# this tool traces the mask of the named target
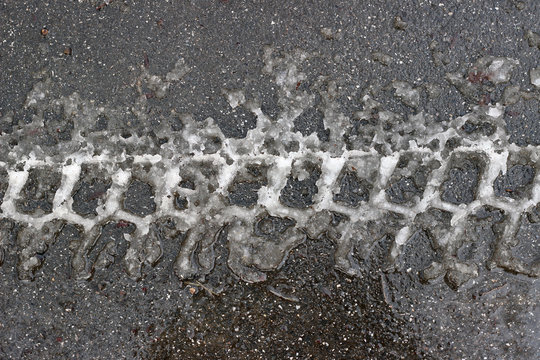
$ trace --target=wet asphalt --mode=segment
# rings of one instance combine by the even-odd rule
[[[17,235],[25,226],[0,217],[3,252],[0,269],[0,359],[105,359],[109,358],[170,359],[530,359],[540,358],[540,284],[536,276],[487,265],[495,242],[502,234],[500,210],[485,206],[469,220],[475,243],[460,248],[455,257],[480,264],[478,279],[462,279],[450,272],[435,281],[426,281],[421,272],[441,256],[428,231],[417,231],[405,245],[395,270],[388,272],[392,238],[385,233],[400,221],[398,214],[370,227],[373,246],[367,255],[355,255],[362,271],[354,277],[335,269],[335,244],[326,236],[311,239],[292,250],[281,268],[267,273],[268,281],[249,285],[228,269],[227,227],[213,245],[216,257],[212,272],[203,279],[178,280],[173,264],[186,234],[174,232],[165,220],[154,225],[162,238],[163,256],[152,266],[143,267],[141,279],[132,281],[119,261],[98,257],[111,239],[120,245],[123,235],[132,233],[132,223],[105,223],[89,257],[97,264],[87,280],[76,279],[71,266],[72,242],[82,236],[82,228],[69,224],[58,227],[56,239],[41,254],[46,260],[31,276],[21,276]],[[241,89],[270,116],[276,117],[283,108],[277,99],[275,79],[262,71],[264,46],[271,46],[279,53],[291,53],[298,48],[316,55],[302,69],[308,76],[297,88],[315,92],[318,77],[324,75],[339,82],[341,111],[350,118],[362,107],[358,89],[370,89],[385,108],[411,116],[421,110],[443,124],[471,112],[474,106],[502,101],[506,86],[518,86],[534,95],[507,105],[504,125],[512,143],[519,147],[540,145],[539,101],[530,78],[530,70],[540,65],[540,4],[535,1],[313,1],[307,2],[212,0],[160,1],[1,1],[0,6],[0,118],[10,113],[9,122],[0,123],[0,145],[9,149],[29,139],[13,138],[28,116],[25,102],[36,81],[50,79],[49,97],[58,98],[76,93],[98,106],[126,109],[140,97],[136,84],[142,70],[164,77],[178,58],[197,65],[162,98],[145,88],[148,116],[145,123],[124,121],[115,132],[146,133],[158,127],[151,120],[173,113],[191,113],[197,122],[212,116],[226,138],[242,138],[256,126],[256,116],[242,108],[230,109],[222,89]],[[470,94],[447,82],[446,73],[466,73],[479,58],[489,56],[518,59],[510,84],[481,84]],[[443,200],[456,204],[472,202],[479,170],[475,159],[457,164],[442,192]],[[529,196],[536,159],[526,159],[493,186],[500,196]],[[538,264],[540,246],[536,207],[524,216],[517,238],[522,239],[514,253],[529,264]],[[436,84],[443,95],[430,100],[424,92],[417,106],[404,105],[386,85],[394,80],[417,84]],[[133,182],[122,204],[127,211],[142,216],[154,211],[151,187],[143,182]],[[301,208],[311,206],[309,191],[316,191],[316,177],[298,186],[291,178],[281,195],[284,206]],[[307,109],[295,120],[294,129],[306,135],[313,133],[323,142],[327,137],[320,106]],[[110,185],[105,181],[85,184],[75,197],[74,208],[84,216],[94,214],[97,204],[91,194],[106,192]],[[401,184],[388,193],[399,203],[423,186],[420,181]],[[418,220],[427,229],[449,223],[447,214],[431,211]],[[49,194],[37,202],[20,202],[21,211],[47,210],[53,202]],[[253,189],[239,186],[230,203],[253,202]],[[45,192],[53,193],[60,176],[34,174],[36,179],[52,177]],[[8,179],[0,172],[0,193],[6,192]],[[25,197],[36,198],[37,186],[28,186]],[[351,203],[362,201],[362,193],[340,200]],[[496,131],[477,124],[471,132]],[[59,119],[59,126],[69,133],[70,125]],[[121,244],[115,251],[126,253]]]

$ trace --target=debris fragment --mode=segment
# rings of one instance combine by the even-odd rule
[[[97,9],[95,10],[99,11],[106,7],[107,6],[115,0],[106,0],[95,8]]]
[[[144,66],[145,68],[149,68],[149,59],[147,53],[144,53]]]
[[[284,292],[284,290],[268,285],[267,287],[268,291],[277,296],[285,300],[293,302],[299,302],[299,298],[296,296],[292,294],[288,294]]]
[[[400,16],[396,16],[393,21],[393,27],[397,30],[404,30],[406,29],[408,25]]]
[[[534,32],[530,30],[528,30],[527,32],[526,30],[525,36],[524,36],[528,43],[529,47],[538,47],[536,48],[540,49],[540,34]]]
[[[540,88],[540,67],[538,67],[530,70],[530,80],[531,84],[538,88]]]
[[[321,33],[325,38],[327,40],[332,40],[334,37],[333,31],[329,28],[325,28],[327,27],[321,29]]]
[[[387,66],[392,62],[392,58],[391,56],[381,52],[373,52],[372,55],[372,59],[377,62],[381,63],[383,65]]]

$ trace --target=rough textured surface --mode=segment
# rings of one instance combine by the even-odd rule
[[[66,2],[0,1],[0,314],[0,358],[277,359],[540,359],[539,158],[539,4],[532,0],[507,0],[466,2],[391,1],[383,3],[359,1],[315,1],[307,5],[284,1],[203,0],[148,2],[124,0]]]
[[[135,179],[129,186],[126,191],[124,198],[123,206],[125,210],[136,215],[141,216],[145,216],[155,212],[156,206],[154,199],[154,191],[151,185],[140,181]]]

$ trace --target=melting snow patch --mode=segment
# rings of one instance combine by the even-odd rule
[[[463,238],[469,217],[483,206],[493,206],[512,214],[502,243],[513,241],[520,215],[540,199],[538,187],[533,190],[533,199],[500,198],[494,195],[493,184],[499,174],[506,173],[507,162],[515,154],[537,160],[540,154],[536,147],[521,148],[509,145],[502,123],[504,104],[477,107],[464,116],[439,125],[424,111],[407,117],[391,111],[365,93],[357,96],[362,105],[350,118],[343,114],[335,100],[340,93],[336,82],[321,77],[309,92],[300,86],[307,76],[302,70],[303,63],[312,55],[301,51],[276,56],[272,48],[265,48],[263,71],[274,77],[280,111],[273,120],[241,90],[223,90],[231,108],[242,106],[257,115],[257,126],[249,131],[244,139],[226,139],[211,117],[197,123],[191,115],[175,114],[174,128],[160,127],[154,135],[116,133],[112,130],[100,129],[87,140],[82,135],[99,116],[106,115],[114,122],[126,115],[119,109],[99,108],[75,95],[56,101],[63,104],[66,116],[73,116],[76,129],[73,139],[49,152],[35,147],[30,155],[23,146],[15,147],[1,164],[9,173],[9,184],[2,205],[2,217],[27,225],[36,231],[55,229],[57,221],[79,225],[83,230],[82,239],[74,246],[72,264],[78,278],[89,277],[88,254],[106,226],[122,230],[121,240],[129,243],[124,259],[130,276],[138,279],[143,263],[153,264],[161,255],[159,224],[167,222],[167,232],[185,235],[174,265],[177,276],[184,280],[209,272],[213,265],[213,245],[228,224],[229,267],[246,282],[265,281],[267,272],[281,267],[289,252],[308,238],[315,239],[326,237],[336,244],[335,260],[338,268],[351,275],[359,275],[355,249],[369,249],[373,244],[372,234],[394,238],[394,254],[417,233],[422,216],[433,213],[439,217],[430,222],[445,258],[450,263],[452,247]],[[88,164],[99,165],[110,177],[110,188],[89,195],[99,205],[83,216],[73,211],[73,192],[83,179],[82,170]],[[324,106],[324,123],[330,134],[326,140],[293,131],[294,119],[306,109]],[[517,61],[509,58],[485,57],[476,62],[477,70],[495,84],[508,81]],[[181,58],[164,78],[150,75],[144,69],[142,78],[157,97],[165,96],[172,82],[180,80],[190,69]],[[32,168],[48,167],[61,173],[61,182],[56,190],[41,187],[39,178],[25,190]],[[22,214],[15,205],[21,200],[39,202],[42,190],[54,193],[51,212]],[[403,81],[393,81],[394,92],[406,106],[417,108],[420,104],[420,88]],[[133,197],[148,194],[148,212],[127,211],[125,203],[126,192],[136,179],[144,191],[134,191]],[[26,106],[38,109],[47,101],[48,86],[46,81],[36,84],[27,96]],[[497,132],[459,136],[468,120],[472,134],[480,122],[497,124]],[[476,87],[462,75],[448,74],[448,80],[473,97]],[[147,120],[148,109],[143,98],[129,110],[129,121]],[[43,243],[35,242],[22,263],[26,274],[40,264],[31,251],[42,249]],[[531,70],[531,83],[540,87],[539,68]],[[475,271],[463,264],[450,269],[474,275]],[[109,142],[115,145],[101,151],[96,145]],[[467,199],[453,199],[463,191],[467,188]],[[452,159],[456,153],[468,155],[454,163]],[[486,159],[480,166],[468,158]],[[509,261],[503,246],[499,257]],[[369,231],[376,226],[382,227],[381,233]],[[242,189],[231,201],[233,189]],[[442,189],[450,189],[448,196],[441,196]]]

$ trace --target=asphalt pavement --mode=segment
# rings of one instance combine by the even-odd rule
[[[0,359],[539,359],[540,352],[540,3],[534,0],[452,1],[360,1],[120,0],[24,1],[0,1]]]

